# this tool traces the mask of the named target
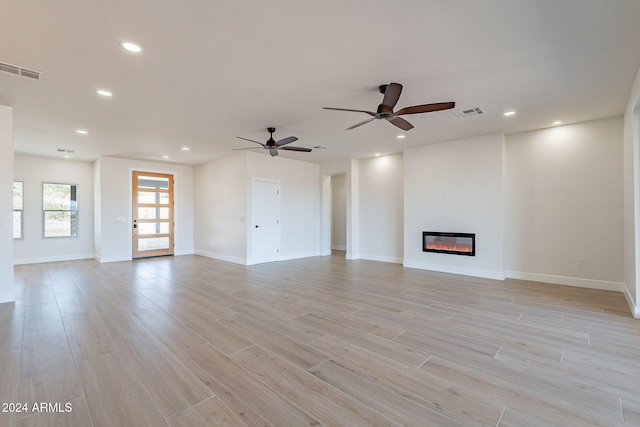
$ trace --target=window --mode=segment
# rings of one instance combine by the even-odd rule
[[[44,237],[78,237],[77,189],[77,185],[66,184],[43,183],[43,221]]]
[[[13,184],[13,239],[23,239],[23,187],[23,182],[18,181],[14,181]]]

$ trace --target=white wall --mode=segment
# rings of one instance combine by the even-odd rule
[[[504,139],[502,134],[493,134],[405,149],[404,157],[404,266],[493,278],[504,278],[503,195],[503,149]],[[476,257],[422,252],[422,231],[461,232],[476,233]]]
[[[612,118],[509,135],[506,140],[507,224],[506,247],[508,248],[506,262],[509,276],[523,279],[622,291],[623,276],[622,118]],[[577,267],[577,258],[584,258],[584,267]]]
[[[19,155],[14,155],[14,180],[24,182],[23,239],[14,241],[14,264],[22,264],[94,258],[94,164],[89,162],[47,158]],[[78,218],[78,237],[48,238],[43,238],[42,184],[46,182],[50,183],[77,184]]]
[[[347,209],[346,204],[346,173],[331,176],[331,249],[346,250],[346,213]]]
[[[280,180],[281,219],[280,223],[281,237],[280,260],[320,255],[320,245],[320,173],[318,164],[286,158],[282,156],[274,157],[262,154],[252,153],[247,153],[247,161],[247,215],[250,225],[251,201],[251,178],[260,178],[276,180]],[[251,235],[248,231],[247,248],[247,253],[251,254]]]
[[[193,167],[162,163],[150,162],[108,157],[100,157],[100,172],[98,185],[100,193],[99,210],[100,223],[95,226],[99,227],[100,245],[97,249],[96,256],[101,262],[123,261],[132,259],[132,170],[173,174],[175,182],[174,193],[175,208],[174,212],[175,224],[175,246],[174,251],[176,255],[189,254],[193,253],[194,220]],[[120,222],[117,218],[125,218],[125,222]]]
[[[0,303],[10,302],[15,301],[14,285],[13,254],[14,253],[12,232],[13,212],[12,184],[14,179],[13,132],[13,110],[11,107],[0,105],[0,186],[3,190],[0,193]]]
[[[251,188],[253,178],[259,178],[280,181],[281,216],[280,221],[281,239],[280,260],[319,255],[320,223],[320,184],[319,165],[286,158],[282,156],[274,157],[255,153],[241,152],[195,167],[196,225],[195,253],[201,255],[242,264],[251,264]]]
[[[246,152],[232,155],[195,167],[194,174],[195,220],[195,253],[204,256],[242,264],[246,264],[247,258],[247,229],[246,224],[247,218],[247,185],[246,181],[247,171]]]
[[[640,292],[640,186],[640,70],[639,70],[632,88],[624,115],[623,128],[624,159],[623,163],[624,197],[624,272],[625,294],[634,316],[640,319],[640,305],[637,300]]]
[[[360,257],[362,258],[387,262],[402,263],[403,259],[404,202],[403,195],[403,155],[400,153],[391,155],[362,160],[359,163],[360,180],[359,199]]]

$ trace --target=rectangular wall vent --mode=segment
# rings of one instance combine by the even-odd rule
[[[453,113],[458,117],[461,118],[465,118],[479,116],[486,114],[482,107],[474,107],[457,112]]]
[[[3,74],[12,76],[22,78],[33,81],[39,81],[41,73],[37,71],[21,67],[6,63],[0,62],[0,74]]]

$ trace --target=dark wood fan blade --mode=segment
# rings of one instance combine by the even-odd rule
[[[436,103],[420,105],[408,107],[401,109],[394,114],[396,116],[411,114],[432,112],[444,110],[451,109],[455,107],[455,102],[444,102],[442,103]]]
[[[394,125],[406,131],[407,131],[413,128],[414,126],[406,120],[399,117],[390,117],[392,118],[387,118],[388,121]]]
[[[358,123],[346,129],[347,130],[351,130],[367,123],[375,119],[375,117],[368,119]]]
[[[237,136],[237,138],[247,141],[255,143],[260,145],[264,148],[267,148],[267,146],[263,143],[252,140],[245,138]]]
[[[312,150],[311,148],[301,147],[291,146],[287,146],[289,147],[282,147],[278,149],[290,151],[307,152],[311,152]]]
[[[269,148],[269,152],[272,157],[274,156],[278,156],[278,150],[275,148]]]
[[[275,147],[279,147],[289,144],[298,140],[298,138],[294,136],[289,136],[291,137],[284,138],[278,141],[274,144]]]
[[[387,87],[385,91],[383,100],[380,105],[379,109],[381,113],[392,113],[393,109],[397,103],[401,94],[403,86],[397,83],[390,83]]]
[[[368,114],[375,117],[376,113],[364,110],[351,109],[339,108],[327,107],[323,107],[323,109],[340,111],[359,112]]]

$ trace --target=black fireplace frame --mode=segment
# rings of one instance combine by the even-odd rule
[[[446,232],[435,232],[423,231],[422,244],[423,252],[441,253],[468,256],[475,256],[476,248],[476,242],[475,233],[468,233]],[[427,236],[459,238],[471,238],[471,251],[467,251],[449,250],[443,249],[427,248],[426,239]]]

